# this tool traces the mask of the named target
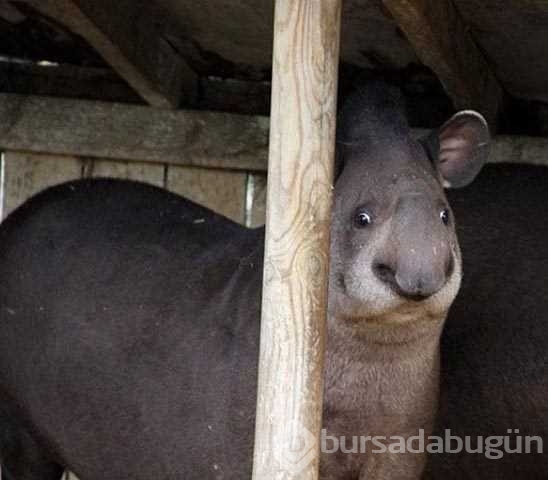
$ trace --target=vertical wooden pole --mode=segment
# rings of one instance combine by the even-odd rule
[[[329,240],[334,155],[341,0],[276,0],[275,12],[271,123],[268,182],[266,233],[258,396],[253,480],[317,479],[319,456],[319,436],[321,425]]]

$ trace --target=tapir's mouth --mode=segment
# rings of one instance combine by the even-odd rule
[[[442,327],[444,318],[430,312],[424,312],[420,314],[416,311],[409,311],[403,310],[396,314],[392,313],[370,317],[362,317],[354,316],[345,317],[346,322],[346,326],[353,334],[358,336],[366,343],[380,345],[389,345],[410,346],[415,344],[422,339],[434,335],[439,335]]]
[[[384,329],[388,328],[395,329],[399,327],[411,327],[415,325],[426,325],[443,322],[447,314],[448,306],[444,301],[435,295],[418,301],[395,295],[388,302],[375,305],[369,301],[362,303],[357,299],[347,296],[345,301],[340,302],[351,308],[342,308],[337,313],[333,312],[335,316],[342,318],[350,324],[363,326],[368,329]]]
[[[408,325],[420,323],[429,323],[434,322],[439,320],[439,317],[432,314],[428,312],[423,312],[419,315],[416,313],[400,313],[396,315],[392,315],[382,320],[385,324],[396,325]]]
[[[442,289],[444,285],[436,291],[431,294],[427,295],[427,296],[419,294],[411,294],[403,292],[400,288],[394,287],[392,288],[395,294],[397,295],[405,301],[412,304],[418,304],[423,303],[437,293]]]
[[[336,323],[341,323],[367,341],[377,340],[387,343],[417,338],[439,331],[438,326],[442,326],[458,288],[460,278],[458,268],[440,290],[427,297],[413,298],[402,296],[372,275],[367,275],[362,271],[353,272],[349,275],[338,271],[334,284],[330,285],[329,313]]]
[[[411,309],[407,310],[399,310],[388,313],[373,316],[361,317],[349,317],[348,320],[357,323],[364,323],[371,326],[377,326],[381,328],[386,327],[394,327],[404,325],[411,325],[417,323],[423,323],[435,321],[439,319],[439,317],[423,309]]]

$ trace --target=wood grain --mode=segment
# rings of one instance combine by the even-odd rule
[[[253,480],[318,479],[319,455],[319,435],[321,426],[329,237],[335,131],[341,0],[278,0],[275,8],[272,99],[265,253],[257,412]],[[306,436],[304,449],[293,455],[291,451],[295,442]]]
[[[27,151],[121,160],[153,162],[235,169],[265,170],[267,165],[268,121],[266,117],[191,111],[167,111],[147,107],[101,102],[82,101],[10,94],[0,94],[0,149]]]
[[[50,95],[58,97],[72,98],[141,104],[143,99],[122,79],[114,72],[108,68],[83,67],[65,64],[56,66],[41,65],[30,62],[0,62],[0,69],[1,89],[3,93],[11,93],[41,95]]]
[[[242,172],[227,171],[199,168],[170,166],[167,173],[166,188],[229,218],[241,224],[245,223],[245,196],[247,175]]]
[[[0,94],[0,149],[68,156],[76,156],[137,162],[198,166],[222,169],[232,169],[265,172],[267,168],[269,125],[268,117],[208,112],[181,111],[175,112],[128,105],[10,94]],[[548,165],[548,137],[498,136],[493,139],[493,145],[490,162],[512,162]],[[426,130],[414,130],[415,137],[426,134]]]
[[[2,215],[6,216],[31,196],[50,186],[67,181],[81,178],[83,164],[80,159],[71,157],[60,158],[55,156],[16,152],[5,152],[4,157],[4,177]]]
[[[457,109],[476,109],[486,117],[492,128],[495,132],[497,115],[502,102],[502,90],[480,50],[475,43],[466,25],[451,0],[383,0],[383,2],[407,37],[421,61],[435,72]]]
[[[103,177],[125,179],[143,182],[151,184],[160,187],[164,186],[165,166],[139,162],[98,160],[87,160],[84,164],[84,176],[91,177]]]

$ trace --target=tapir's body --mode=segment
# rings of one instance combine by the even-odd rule
[[[263,231],[250,231],[165,191],[136,183],[101,180],[70,183],[41,193],[8,217],[0,229],[0,424],[0,460],[7,480],[57,480],[65,466],[85,480],[249,479],[254,421],[262,270]],[[452,215],[442,185],[464,186],[478,173],[488,150],[489,136],[485,120],[475,112],[459,112],[423,144],[412,138],[395,95],[374,85],[353,97],[341,116],[338,151],[342,167],[336,183],[332,221],[324,423],[332,436],[412,436],[433,429],[439,389],[439,339],[447,312],[458,291],[461,278],[461,260]],[[322,480],[411,480],[419,477],[425,465],[425,454],[373,453],[369,444],[367,452],[326,454],[321,457]]]
[[[70,183],[40,195],[4,223],[0,232],[0,398],[0,455],[6,459],[5,471],[13,473],[13,479],[56,479],[60,475],[46,473],[48,462],[38,464],[35,478],[17,472],[11,464],[10,444],[19,452],[17,442],[31,442],[25,453],[30,456],[43,449],[56,464],[68,465],[84,479],[166,479],[247,478],[251,467],[260,312],[262,231],[250,232],[209,211],[162,190],[134,183],[107,180]]]
[[[95,181],[67,184],[39,196],[3,224],[0,236],[1,291],[0,365],[12,365],[15,354],[18,363],[9,369],[0,368],[0,451],[6,460],[12,451],[29,455],[22,463],[37,469],[33,476],[14,474],[14,478],[59,478],[60,465],[69,465],[84,478],[246,478],[250,477],[258,345],[263,230],[246,231],[207,210],[157,189],[128,182]],[[449,316],[444,337],[442,414],[436,434],[449,427],[455,436],[506,435],[506,428],[519,428],[521,435],[538,435],[548,442],[548,346],[546,276],[548,269],[548,225],[543,216],[547,168],[521,166],[490,166],[471,187],[450,196],[458,221],[465,272],[462,288]],[[463,453],[431,456],[428,478],[542,479],[547,467],[548,455],[507,455],[499,460]],[[205,277],[212,290],[200,296],[201,288],[190,299],[179,293],[203,284]],[[216,311],[227,312],[221,324],[211,323]],[[49,219],[71,218],[69,231],[66,223]],[[92,321],[98,314],[101,319],[100,329]],[[131,205],[132,216],[124,212]],[[183,268],[191,262],[196,268]]]
[[[497,439],[491,441],[494,449],[503,452],[500,459],[495,451],[488,457],[483,453],[446,453],[431,456],[428,479],[545,479],[548,475],[548,215],[548,169],[544,167],[520,165],[489,165],[469,187],[447,194],[457,218],[459,240],[463,254],[463,280],[460,292],[450,311],[442,339],[442,393],[437,435],[444,436],[446,428],[460,438],[471,437],[474,450],[480,435],[484,440],[490,436],[507,436],[510,449],[515,451],[517,438],[521,437],[523,453],[505,453],[505,445],[496,447]],[[531,443],[531,453],[525,453],[526,436],[541,437],[543,445],[541,449],[536,441]]]

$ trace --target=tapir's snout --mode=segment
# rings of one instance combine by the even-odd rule
[[[382,263],[378,263],[373,266],[375,275],[383,282],[388,285],[401,296],[416,301],[420,301],[428,298],[440,291],[447,282],[450,275],[439,269],[418,269],[414,268],[410,269],[405,266],[390,267]]]
[[[396,210],[393,225],[393,230],[388,238],[387,243],[379,252],[373,264],[373,269],[375,276],[402,297],[418,301],[426,299],[440,291],[445,285],[453,273],[455,263],[451,243],[451,238],[454,234],[452,227],[445,224],[441,221],[439,213],[434,209],[424,197],[418,196],[401,200]]]

